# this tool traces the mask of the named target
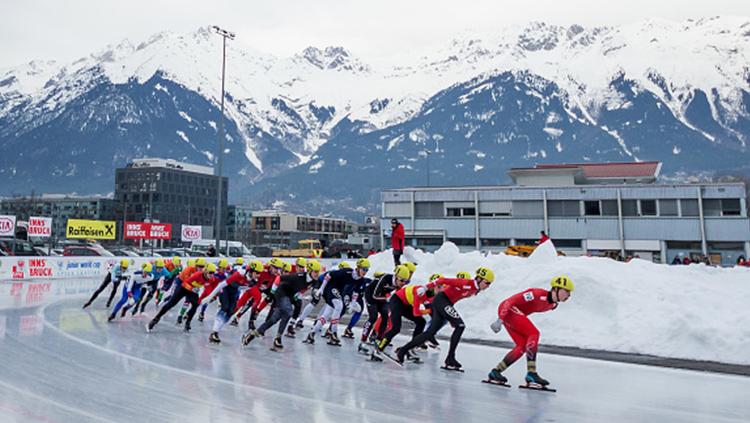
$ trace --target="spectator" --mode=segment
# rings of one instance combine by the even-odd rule
[[[744,256],[740,256],[738,257],[736,265],[739,266],[747,266],[747,263]]]
[[[546,241],[550,239],[547,235],[543,229],[541,232],[540,230],[540,238],[537,244],[540,245]]]
[[[371,248],[368,252],[368,257],[376,254],[376,250],[373,248]]]
[[[685,265],[690,265],[692,262],[689,257],[685,256],[682,261],[682,264]]]
[[[207,254],[208,257],[215,257],[217,256],[215,247],[213,245],[209,245],[208,249],[206,254]]]
[[[393,253],[394,261],[396,265],[401,265],[400,258],[403,253],[405,246],[405,241],[404,226],[395,218],[391,220],[392,230],[392,234],[391,238]]]
[[[681,259],[680,259],[679,255],[676,255],[673,260],[671,264],[674,265],[681,265],[682,263]]]

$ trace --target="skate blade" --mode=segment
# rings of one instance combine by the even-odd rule
[[[331,342],[327,342],[326,344],[332,346],[342,347],[342,344],[340,343]]]
[[[492,385],[501,386],[509,388],[512,386],[507,383],[503,383],[489,380],[490,379],[486,379],[481,381],[483,383]]]
[[[268,349],[271,351],[276,352],[282,352],[283,350],[283,348],[272,347]]]
[[[292,339],[296,338],[296,336],[291,334],[285,334],[284,336],[288,338],[292,338]]]
[[[464,373],[464,370],[460,368],[450,367],[446,366],[442,366],[439,368],[448,371],[450,371]]]
[[[556,392],[557,392],[556,389],[544,387],[544,386],[536,384],[528,384],[526,385],[519,385],[519,389],[524,389],[537,391]]]
[[[404,367],[404,364],[398,361],[396,357],[393,357],[391,354],[384,352],[381,354],[384,356],[392,362],[400,367]]]

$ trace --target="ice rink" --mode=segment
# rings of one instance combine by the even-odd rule
[[[462,374],[438,369],[444,353],[422,352],[426,362],[399,368],[391,363],[372,363],[356,352],[356,341],[346,340],[340,349],[320,342],[313,346],[301,344],[301,337],[284,339],[286,349],[280,353],[269,351],[271,336],[255,341],[245,349],[239,348],[240,328],[226,326],[221,347],[208,345],[207,338],[216,306],[210,306],[205,323],[194,322],[192,333],[186,334],[174,325],[175,313],[168,314],[150,335],[145,332],[146,317],[121,319],[108,325],[104,297],[86,311],[80,309],[89,287],[58,288],[54,282],[31,293],[31,288],[0,282],[0,307],[0,421],[88,422],[93,421],[140,422],[212,422],[235,421],[281,422],[489,422],[622,422],[645,421],[674,422],[747,422],[750,417],[750,378],[547,355],[539,357],[539,372],[558,389],[558,393],[532,392],[517,389],[526,366],[520,361],[506,373],[514,387],[504,388],[479,383],[507,350],[463,343],[456,354],[467,370]]]

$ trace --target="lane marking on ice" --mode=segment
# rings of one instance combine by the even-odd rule
[[[388,419],[392,421],[413,422],[413,419],[394,414],[391,414],[369,409],[353,408],[330,402],[324,399],[316,399],[262,387],[244,384],[178,368],[140,358],[123,353],[119,351],[109,349],[88,341],[78,338],[63,331],[55,326],[45,318],[45,310],[50,306],[65,301],[62,299],[45,305],[39,310],[39,314],[42,320],[44,326],[73,341],[109,354],[122,357],[131,360],[166,370],[180,373],[185,375],[215,382],[234,386],[271,395],[280,396],[294,400],[300,400],[314,404],[350,412],[354,411],[358,414],[376,416]]]

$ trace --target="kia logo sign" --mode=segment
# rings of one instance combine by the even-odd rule
[[[8,232],[12,230],[14,222],[11,220],[7,218],[0,218],[0,232]]]
[[[182,229],[181,234],[182,241],[191,241],[198,240],[202,238],[202,230],[201,226],[182,225]]]
[[[0,216],[0,236],[14,236],[16,220],[15,222],[15,216]]]

